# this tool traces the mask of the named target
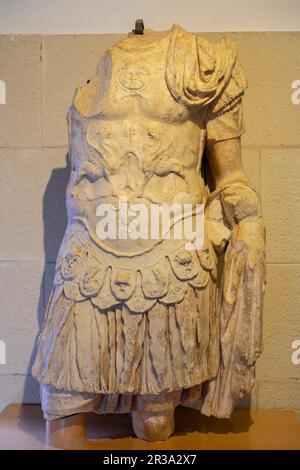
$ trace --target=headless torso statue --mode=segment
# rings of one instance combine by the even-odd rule
[[[41,385],[42,408],[48,427],[49,442],[60,446],[77,445],[83,437],[83,425],[75,427],[89,410],[98,413],[132,413],[133,428],[137,436],[149,440],[161,440],[169,437],[174,427],[174,410],[177,405],[192,407],[207,415],[229,417],[238,399],[250,391],[254,383],[254,366],[261,349],[261,317],[264,287],[265,245],[259,198],[244,172],[240,157],[240,137],[243,132],[242,99],[246,84],[243,72],[237,60],[235,46],[226,39],[214,45],[175,24],[168,32],[147,31],[142,35],[131,34],[106,51],[99,62],[94,78],[77,90],[68,114],[71,172],[67,193],[68,224],[57,261],[53,290],[49,300],[33,373]],[[100,237],[97,228],[100,204],[109,204],[120,214],[120,200],[137,206],[204,204],[204,243],[199,249],[186,250],[186,239]],[[225,252],[224,269],[220,271],[218,259]],[[122,225],[121,218],[117,223],[118,231]]]

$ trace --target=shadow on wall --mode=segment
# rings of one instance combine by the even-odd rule
[[[69,155],[67,152],[66,157],[66,168],[55,168],[52,172],[43,196],[43,205],[44,255],[45,259],[44,270],[40,284],[40,290],[37,311],[39,330],[40,331],[42,327],[44,319],[45,309],[53,282],[55,262],[67,224],[66,203],[66,191],[70,173],[70,162]],[[28,367],[26,380],[24,386],[23,399],[23,403],[32,403],[32,397],[39,397],[39,384],[31,377],[31,369],[36,355],[38,336],[36,336]]]

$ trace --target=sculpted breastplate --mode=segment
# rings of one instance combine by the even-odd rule
[[[203,182],[200,175],[200,169],[205,137],[204,115],[205,107],[201,112],[188,109],[174,99],[168,88],[165,75],[166,62],[170,33],[151,43],[134,46],[134,37],[126,39],[106,52],[99,63],[96,78],[77,91],[74,101],[69,113],[71,134],[71,156],[75,174],[70,195],[76,199],[77,194],[88,199],[103,199],[125,196],[132,202],[140,202],[143,198],[151,202],[169,204],[173,202],[202,202],[203,194]]]

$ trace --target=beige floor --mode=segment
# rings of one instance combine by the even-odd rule
[[[300,422],[294,413],[287,411],[278,411],[236,410],[230,420],[217,420],[213,418],[207,418],[192,410],[182,408],[178,408],[176,414],[176,431],[174,436],[165,442],[151,443],[136,439],[133,435],[130,419],[127,415],[110,415],[102,416],[88,415],[88,441],[84,449],[103,449],[107,450],[162,449],[178,450],[183,449],[300,449]],[[0,449],[48,449],[44,442],[44,422],[38,405],[9,405],[0,415]]]

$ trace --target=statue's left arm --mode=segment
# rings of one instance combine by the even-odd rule
[[[220,346],[221,360],[217,377],[208,383],[202,409],[203,413],[220,417],[229,417],[237,401],[244,395],[249,393],[254,385],[255,371],[255,363],[262,350],[262,317],[263,297],[265,286],[265,229],[262,217],[259,195],[252,186],[242,166],[240,136],[232,136],[226,132],[223,115],[216,124],[220,133],[223,124],[223,140],[216,139],[214,123],[210,123],[212,127],[210,132],[208,127],[207,154],[210,168],[213,179],[214,189],[207,202],[208,223],[213,214],[210,209],[216,201],[222,206],[224,224],[230,229],[229,241],[225,253],[225,258],[219,314],[220,324]],[[239,104],[235,112],[241,113],[241,104]],[[224,120],[234,122],[229,114]]]
[[[254,384],[255,372],[255,363],[262,350],[262,312],[265,283],[265,229],[262,217],[259,196],[250,183],[241,165],[240,150],[240,137],[232,139],[208,143],[208,157],[215,184],[215,189],[209,198],[207,208],[209,215],[209,206],[216,200],[220,202],[223,210],[224,220],[230,230],[230,237],[225,253],[225,258],[219,316],[220,322],[220,345],[221,361],[217,377],[208,383],[202,409],[203,413],[220,417],[229,417],[238,399],[250,392]]]

